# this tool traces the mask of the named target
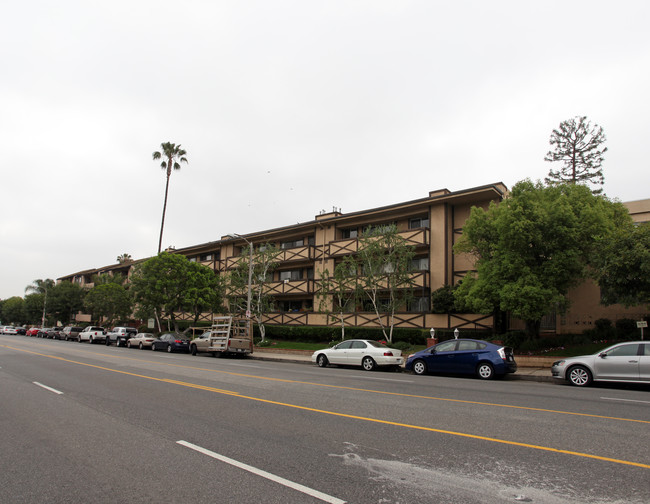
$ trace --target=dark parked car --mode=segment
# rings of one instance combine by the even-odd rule
[[[514,373],[518,369],[515,361],[512,348],[499,345],[480,340],[460,339],[445,341],[409,356],[405,366],[406,370],[411,370],[416,374],[435,373],[458,374],[466,374],[475,375],[482,379],[492,379],[497,375],[502,376],[508,373]]]
[[[60,336],[63,329],[62,327],[52,327],[54,328],[49,328],[45,334],[44,337],[52,339],[60,339]]]
[[[23,327],[18,327],[14,328],[16,329],[18,335],[26,335],[27,329]]]
[[[170,333],[164,333],[152,342],[152,350],[154,351],[161,350],[169,352],[189,352],[189,340],[184,334]]]

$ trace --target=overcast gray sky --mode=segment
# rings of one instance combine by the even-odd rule
[[[650,1],[529,1],[287,0],[246,1],[88,0],[13,0],[0,6],[2,183],[0,197],[0,299],[21,294],[34,279],[53,278],[114,263],[122,252],[139,259],[156,254],[165,183],[164,173],[150,155],[165,141],[181,143],[190,162],[172,174],[163,245],[179,248],[215,240],[228,233],[247,233],[312,220],[321,210],[339,206],[344,213],[425,197],[430,190],[445,188],[454,191],[500,181],[510,187],[523,178],[544,179],[552,165],[543,161],[551,131],[563,120],[583,114],[604,128],[609,150],[603,163],[606,195],[626,201],[650,198],[647,145],[650,113]]]

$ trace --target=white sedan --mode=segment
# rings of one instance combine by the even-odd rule
[[[390,366],[397,367],[403,365],[403,359],[401,350],[394,349],[372,340],[346,340],[330,348],[315,351],[312,355],[312,361],[322,368],[330,364],[341,365],[360,366],[365,370],[369,371],[379,366]]]
[[[134,348],[136,347],[142,350],[144,348],[151,348],[153,341],[157,338],[151,333],[138,333],[133,337],[128,339],[126,344],[127,348]]]

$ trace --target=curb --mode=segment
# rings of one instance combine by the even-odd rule
[[[309,365],[314,365],[310,358],[306,359],[304,354],[296,354],[295,357],[286,353],[282,353],[278,352],[275,356],[267,355],[263,355],[264,353],[271,354],[275,352],[269,352],[261,351],[259,352],[255,352],[251,355],[249,357],[256,360],[284,362]],[[545,373],[543,374],[525,374],[515,373],[506,376],[506,380],[522,381],[551,382],[558,382],[550,374],[550,369],[536,368],[535,369],[534,373]],[[525,369],[532,369],[530,368],[522,368]],[[402,369],[402,372],[407,372]],[[311,355],[312,351],[308,353]]]

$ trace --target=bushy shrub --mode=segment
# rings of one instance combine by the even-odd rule
[[[511,347],[514,349],[519,349],[520,345],[528,338],[524,331],[512,331],[505,334],[502,338],[504,345]]]
[[[623,340],[630,339],[635,339],[637,332],[636,321],[632,319],[627,318],[623,318],[616,321],[616,331],[619,338]]]
[[[391,347],[402,351],[403,352],[411,348],[412,346],[411,344],[405,341],[398,341],[390,345]]]

